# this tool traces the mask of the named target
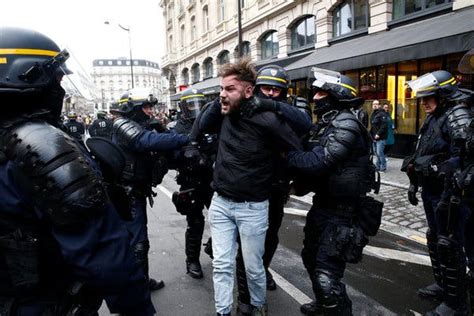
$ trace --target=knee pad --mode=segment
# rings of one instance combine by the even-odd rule
[[[313,288],[316,298],[316,300],[321,307],[326,308],[334,308],[338,306],[344,300],[345,296],[345,286],[341,283],[339,279],[334,276],[331,272],[323,270],[316,270],[312,279],[313,283]]]
[[[439,236],[438,238],[437,245],[439,254],[439,258],[441,262],[445,263],[447,265],[451,265],[460,262],[462,255],[462,251],[460,243],[456,240],[453,239],[446,236]]]

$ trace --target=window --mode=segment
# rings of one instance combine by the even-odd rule
[[[209,21],[208,12],[208,8],[206,5],[203,9],[203,30],[204,32],[208,32],[209,30]]]
[[[245,6],[245,1],[244,0],[240,0],[241,9],[242,8],[246,7]]]
[[[301,21],[294,26],[291,31],[291,48],[296,49],[308,46],[315,43],[315,20],[313,15]]]
[[[181,27],[180,37],[181,43],[180,43],[182,48],[184,47],[185,37],[185,28],[183,24]]]
[[[200,80],[200,74],[199,63],[198,65],[197,63],[193,65],[191,69],[192,75],[192,83],[196,83],[197,82]]]
[[[205,76],[204,74],[204,79],[211,78],[212,78],[213,74],[213,67],[212,58],[206,58],[203,64],[204,66]]]
[[[185,68],[184,70],[183,68],[182,75],[183,81],[183,85],[189,85],[189,73],[187,68]]]
[[[408,90],[406,86],[406,82],[417,78],[417,65],[415,61],[411,61],[407,62],[402,62],[398,64],[398,74],[397,78],[398,82],[397,101],[396,113],[397,119],[397,131],[401,134],[416,134],[417,102],[415,94]]]
[[[278,55],[279,51],[279,46],[277,33],[278,32],[274,31],[269,33],[261,40],[261,58],[264,59],[270,58]]]
[[[220,22],[224,21],[225,17],[225,0],[219,0],[218,7],[218,21]]]
[[[336,37],[358,30],[365,29],[369,26],[368,8],[368,4],[367,0],[347,0],[340,5],[334,10],[333,15],[333,36]]]
[[[174,47],[173,42],[173,38],[171,34],[169,37],[168,46],[168,50],[171,54],[172,53],[174,52],[173,47]]]
[[[413,14],[417,12],[425,10],[430,9],[437,6],[452,2],[452,0],[393,0],[393,20],[397,19],[407,15]]]
[[[192,41],[196,40],[197,36],[196,32],[196,28],[195,17],[193,17],[195,16],[191,17],[191,41]]]
[[[230,53],[226,50],[219,54],[217,58],[218,58],[218,65],[222,65],[230,62],[229,54]]]
[[[242,42],[242,56],[250,56],[251,52],[250,51],[250,42],[246,41]],[[236,58],[240,57],[238,55],[238,45],[237,45],[234,51],[234,57]]]

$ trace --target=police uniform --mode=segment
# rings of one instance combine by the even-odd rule
[[[9,109],[3,109],[0,126],[0,315],[96,315],[104,297],[111,312],[126,315],[153,315],[155,311],[151,302],[143,271],[136,263],[130,247],[128,235],[114,208],[108,199],[100,172],[88,154],[69,136],[58,128],[64,92],[57,80],[68,71],[64,64],[69,55],[66,51],[61,51],[53,41],[40,33],[24,29],[1,27],[0,32],[0,59],[5,60],[0,65],[0,97],[2,104],[17,105]]]
[[[67,133],[76,139],[80,141],[82,141],[85,133],[85,128],[83,123],[77,121],[77,115],[73,113],[68,115],[68,120],[64,125],[65,128]]]
[[[467,107],[462,101],[466,96],[457,88],[456,79],[448,72],[441,70],[425,75],[408,83],[415,93],[417,98],[434,97],[437,103],[435,110],[429,114],[420,130],[415,154],[404,161],[404,168],[410,179],[409,199],[412,204],[417,204],[416,193],[419,186],[423,188],[421,195],[429,228],[427,232],[427,242],[434,275],[435,283],[419,290],[418,295],[428,297],[435,297],[442,299],[442,303],[427,315],[443,315],[448,314],[467,315],[466,270],[465,254],[463,248],[465,240],[465,227],[469,214],[469,210],[461,200],[454,200],[455,194],[452,187],[454,171],[460,166],[460,159],[461,147],[457,139],[463,132],[472,116]]]
[[[177,173],[176,180],[178,185],[180,185],[180,191],[174,193],[173,198],[177,211],[186,216],[187,224],[185,239],[186,269],[188,274],[192,277],[198,279],[203,277],[201,266],[199,258],[202,238],[205,223],[203,213],[204,206],[209,207],[213,192],[210,186],[213,172],[212,163],[215,159],[215,154],[217,145],[216,138],[212,136],[207,135],[197,143],[202,153],[196,162],[185,159],[182,152],[177,153],[176,166]],[[201,91],[196,89],[186,89],[181,95],[179,105],[181,112],[172,131],[177,133],[186,134],[190,133],[195,119],[205,103],[205,98]]]
[[[105,117],[105,113],[98,113],[98,117],[91,125],[88,130],[90,136],[93,137],[103,137],[109,139],[111,139],[113,122]]]
[[[143,106],[153,106],[157,102],[156,98],[140,89],[128,91],[121,99],[118,110],[113,110],[120,116],[113,122],[113,130],[112,141],[121,147],[126,157],[126,163],[122,178],[123,184],[130,188],[131,220],[125,222],[132,236],[131,244],[134,249],[137,260],[144,267],[146,275],[148,275],[148,252],[150,248],[147,230],[147,222],[146,203],[147,197],[152,204],[152,187],[154,173],[163,175],[167,172],[163,170],[154,170],[154,168],[163,169],[163,164],[159,160],[157,165],[152,153],[157,152],[169,152],[179,148],[189,141],[186,135],[167,133],[159,133],[145,129],[144,125],[149,118],[142,110]],[[155,290],[163,287],[164,283],[150,279],[150,288]]]
[[[367,235],[374,235],[380,224],[382,204],[365,195],[374,187],[374,167],[371,161],[371,138],[363,125],[349,109],[363,103],[362,98],[356,98],[356,91],[351,80],[347,77],[334,72],[313,68],[315,79],[312,89],[328,92],[329,95],[321,99],[315,99],[315,112],[321,125],[318,134],[313,137],[310,151],[288,153],[288,166],[302,176],[294,186],[300,190],[315,192],[312,207],[308,213],[304,231],[305,235],[302,258],[311,280],[316,301],[302,306],[301,311],[306,314],[339,315],[352,315],[352,305],[342,280],[347,262],[356,263],[360,261],[363,248],[368,242]]]

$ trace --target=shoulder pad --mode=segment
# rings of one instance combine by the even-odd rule
[[[472,112],[469,109],[465,104],[462,103],[455,106],[449,110],[447,114],[449,125],[451,129],[452,135],[454,139],[463,139],[466,137],[467,129],[473,116]]]
[[[341,161],[345,159],[357,145],[357,141],[361,131],[358,120],[352,113],[343,111],[341,111],[330,124],[335,128],[330,133],[325,144],[325,157],[328,163],[333,164]]]
[[[143,127],[136,122],[129,119],[124,118],[120,118],[115,120],[113,124],[113,133],[115,134],[118,141],[120,145],[127,146],[134,140],[144,131]]]
[[[12,128],[9,132],[9,137],[5,147],[5,153],[8,159],[14,162],[19,168],[16,177],[21,187],[27,192],[32,195],[32,199],[40,209],[46,211],[49,215],[52,223],[56,228],[71,231],[80,230],[105,207],[106,196],[100,176],[93,168],[83,152],[72,138],[62,131],[44,122],[28,122]]]

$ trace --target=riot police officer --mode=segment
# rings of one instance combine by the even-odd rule
[[[107,197],[101,175],[94,162],[81,146],[59,128],[62,104],[65,92],[60,84],[63,75],[68,73],[65,62],[69,55],[67,51],[62,51],[51,39],[40,33],[25,29],[0,27],[0,102],[8,106],[3,106],[0,124],[0,315],[96,315],[104,296],[111,312],[126,315],[153,315],[155,311],[151,302],[149,292],[142,269],[136,262],[129,244],[129,237],[113,206]]]
[[[133,89],[120,98],[119,109],[113,110],[120,116],[113,122],[113,130],[112,141],[122,148],[126,157],[126,165],[122,177],[123,185],[130,187],[131,214],[132,220],[125,222],[132,236],[132,242],[137,260],[144,268],[147,276],[149,271],[148,260],[148,252],[150,248],[147,229],[146,199],[148,198],[152,207],[153,198],[152,183],[154,174],[160,174],[164,176],[165,170],[153,170],[156,168],[160,169],[165,168],[160,160],[153,159],[152,153],[159,151],[170,151],[180,148],[189,141],[186,135],[167,133],[160,133],[146,129],[144,126],[149,119],[153,111],[153,106],[157,103],[157,99],[146,89]],[[163,281],[150,280],[150,290],[158,290],[164,286]]]
[[[180,185],[180,191],[173,194],[173,201],[178,212],[186,216],[187,224],[185,236],[186,271],[193,278],[199,279],[203,277],[202,269],[199,258],[201,242],[204,229],[204,217],[202,213],[204,206],[209,207],[213,191],[210,186],[213,172],[212,166],[213,158],[217,144],[216,137],[206,135],[197,142],[201,152],[200,160],[192,163],[183,157],[183,152],[180,152],[176,160],[176,167],[177,173],[176,180],[178,185]],[[172,131],[184,134],[189,134],[192,128],[194,122],[201,109],[206,102],[204,94],[199,90],[191,88],[182,92],[178,106],[179,106],[181,113]]]
[[[68,115],[68,120],[64,125],[66,129],[67,133],[79,141],[82,141],[85,133],[85,128],[83,123],[77,121],[77,115],[75,112],[71,111]]]
[[[302,173],[296,188],[314,191],[313,205],[308,214],[304,230],[305,236],[302,254],[303,262],[310,276],[316,300],[301,307],[301,311],[306,314],[329,315],[352,315],[352,305],[342,280],[347,262],[356,263],[360,261],[363,248],[368,240],[366,235],[374,235],[380,225],[382,204],[365,195],[374,187],[375,169],[371,161],[371,138],[366,129],[349,109],[363,104],[363,99],[357,97],[354,85],[349,78],[336,72],[312,68],[315,79],[312,85],[314,93],[315,113],[322,125],[317,135],[312,138],[310,151],[288,153],[288,167]]]
[[[93,137],[103,137],[109,139],[111,139],[113,122],[109,119],[107,119],[107,113],[104,111],[99,111],[97,114],[97,119],[93,121],[91,125],[88,130],[90,136]]]
[[[465,229],[469,211],[464,204],[453,200],[453,193],[450,187],[453,171],[459,168],[461,145],[457,140],[465,130],[471,115],[467,106],[463,101],[469,97],[458,88],[455,77],[447,71],[439,70],[422,76],[407,83],[414,92],[428,115],[420,131],[414,155],[405,160],[402,170],[407,172],[410,182],[408,197],[411,204],[416,205],[418,201],[416,195],[419,186],[423,188],[421,195],[429,228],[426,235],[434,275],[435,283],[419,290],[418,294],[424,297],[439,298],[443,301],[437,308],[427,315],[467,315],[468,311],[466,299],[466,262],[463,248]]]

